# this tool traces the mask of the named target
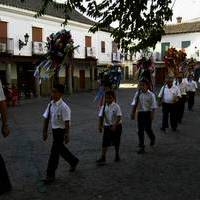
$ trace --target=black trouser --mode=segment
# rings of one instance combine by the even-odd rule
[[[6,168],[5,163],[0,153],[0,195],[4,193],[5,192],[9,191],[11,189],[11,185],[8,175]]]
[[[178,107],[178,112],[177,115],[178,113],[177,119],[180,124],[182,121],[182,120],[184,113],[185,109],[186,95],[182,95],[182,96],[179,100],[177,104],[178,105],[177,109]]]
[[[164,129],[169,127],[168,122],[169,116],[170,114],[170,122],[171,128],[175,130],[177,127],[177,117],[178,119],[177,110],[178,110],[177,107],[177,103],[162,103],[162,114],[163,112],[162,119],[162,128]]]
[[[189,91],[188,93],[187,91],[188,97],[188,110],[192,110],[193,106],[194,106],[194,102],[195,92]]]
[[[138,132],[139,142],[139,146],[140,148],[144,148],[144,131],[146,131],[146,132],[152,142],[153,141],[155,140],[155,136],[152,130],[152,125],[151,112],[149,111],[147,112],[138,112],[138,118],[137,116],[138,124]]]
[[[60,155],[72,166],[76,164],[78,160],[78,158],[77,158],[65,147],[64,142],[64,134],[65,130],[63,129],[53,129],[53,144],[51,150],[51,152],[48,164],[47,172],[47,176],[53,177],[55,176],[55,172],[58,166],[59,161],[59,157]]]
[[[111,125],[110,127],[108,126],[104,126],[103,142],[102,147],[105,148],[113,145],[115,148],[116,156],[118,156],[119,155],[120,143],[122,131],[122,126],[123,125],[119,124],[116,126],[116,130],[114,131],[111,130]]]

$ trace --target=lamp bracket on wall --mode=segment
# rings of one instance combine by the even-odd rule
[[[28,33],[27,32],[24,36],[24,41],[25,39],[24,43],[23,41],[19,39],[19,50],[20,50],[25,46],[27,45],[29,37]]]

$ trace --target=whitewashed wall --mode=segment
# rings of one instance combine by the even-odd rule
[[[43,29],[43,41],[46,41],[46,37],[52,33],[56,33],[62,29],[61,24],[63,21],[63,19],[48,16],[40,18],[33,18],[34,13],[33,12],[7,6],[0,5],[0,20],[8,22],[8,38],[14,38],[14,55],[32,56],[32,26],[38,27]],[[88,32],[90,25],[70,21],[69,24],[65,28],[68,30],[70,30],[75,43],[75,45],[79,45],[78,51],[75,51],[75,58],[85,58],[85,36],[92,36],[92,47],[94,47],[97,56],[98,62],[111,62],[112,43],[112,39],[110,37],[110,33],[100,31],[94,34]],[[20,52],[18,42],[20,38],[23,42],[25,33],[28,33],[30,37],[27,46],[24,46]],[[101,41],[105,41],[106,45],[106,53],[101,53]]]
[[[193,57],[194,57],[199,60],[199,57],[196,56],[196,51],[200,51],[200,33],[198,32],[196,33],[191,33],[175,34],[162,36],[162,38],[161,42],[157,43],[156,47],[154,51],[154,53],[157,52],[161,53],[161,43],[168,42],[170,43],[170,47],[174,47],[178,49],[181,49],[181,45],[182,41],[190,41],[191,43],[189,47],[185,49],[188,58]]]
[[[97,45],[96,50],[97,48],[97,54],[98,62],[102,64],[105,63],[111,62],[112,58],[111,56],[112,52],[112,41],[113,41],[111,37],[110,38],[110,33],[101,31],[100,31],[98,32],[97,33]],[[105,53],[102,53],[101,50],[101,41],[105,41]]]

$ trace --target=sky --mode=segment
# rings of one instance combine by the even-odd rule
[[[187,21],[191,19],[198,18],[200,18],[200,0],[174,0],[175,2],[173,9],[174,14],[173,17],[173,22],[175,22],[177,16],[181,16],[183,21]]]
[[[172,22],[175,23],[176,21],[176,17],[181,16],[183,21],[187,21],[196,18],[200,18],[200,0],[172,0],[172,1],[174,4],[173,10],[174,14],[173,15]],[[63,2],[66,0],[57,0],[55,1]],[[103,0],[97,0],[97,2],[101,2]]]

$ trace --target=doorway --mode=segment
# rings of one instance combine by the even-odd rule
[[[6,75],[6,71],[4,70],[0,70],[0,79],[2,83],[2,85],[5,85],[7,82]]]
[[[79,73],[79,77],[80,83],[79,81],[80,89],[85,89],[85,70],[80,70]]]
[[[36,96],[36,90],[35,79],[34,75],[35,67],[32,63],[17,63],[17,71],[18,83],[18,87],[22,94],[23,96],[24,94],[25,98],[30,98],[32,96]]]

